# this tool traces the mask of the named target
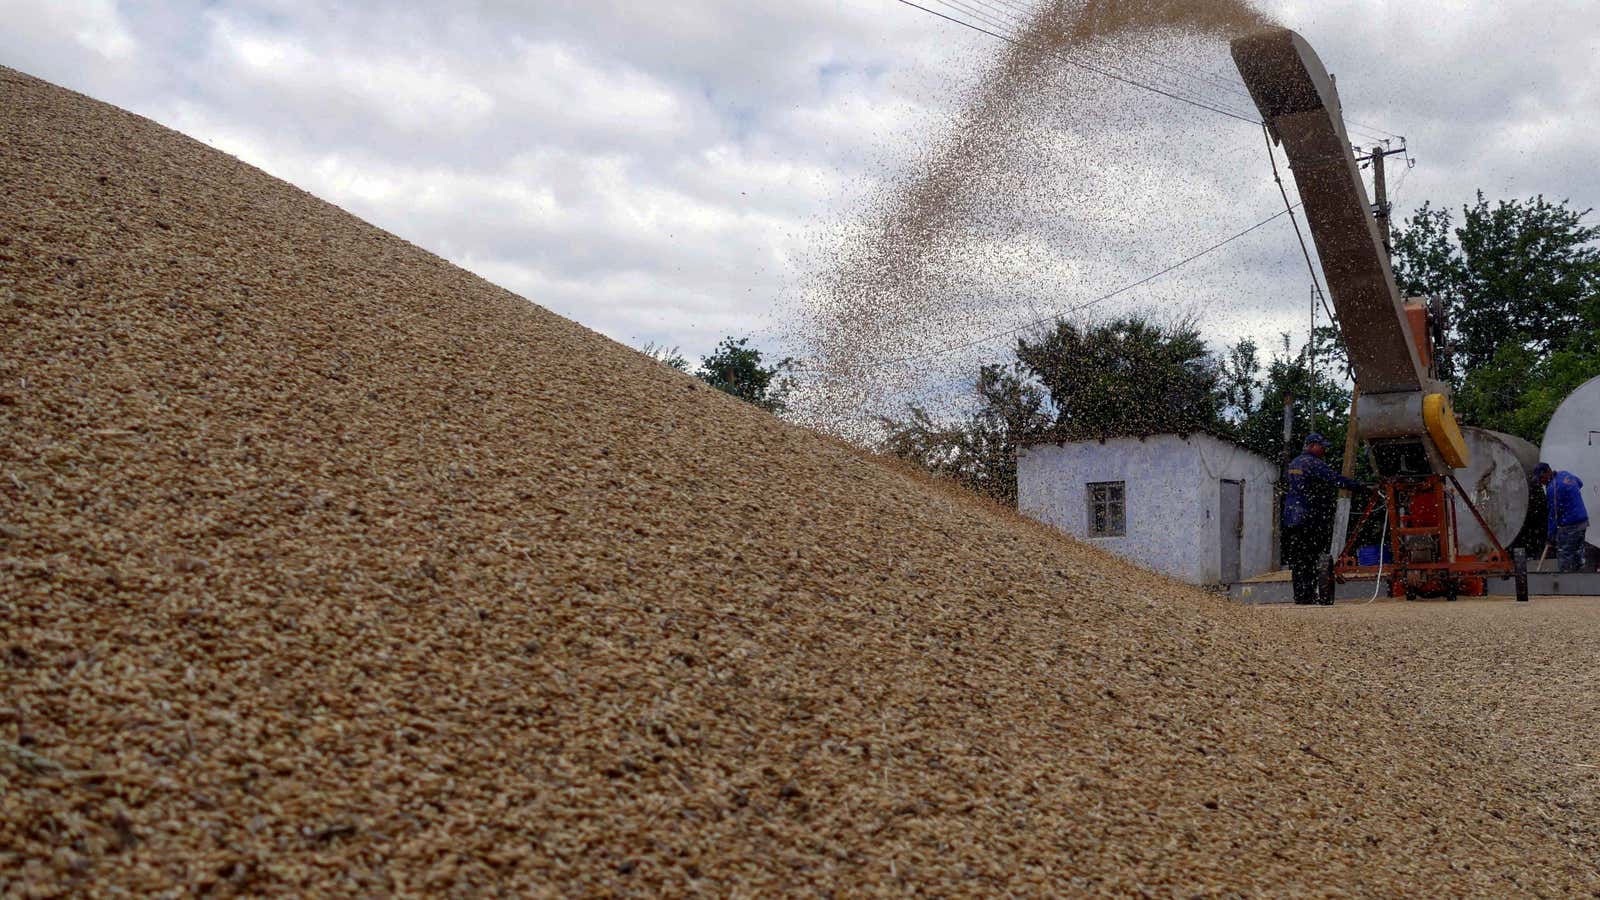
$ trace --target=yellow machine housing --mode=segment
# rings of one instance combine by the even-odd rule
[[[1470,452],[1448,398],[1442,393],[1432,393],[1425,397],[1423,407],[1424,422],[1437,450],[1452,469],[1466,468],[1470,463]]]

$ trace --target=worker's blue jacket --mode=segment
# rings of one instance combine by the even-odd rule
[[[1288,527],[1317,524],[1320,519],[1331,515],[1335,490],[1341,488],[1357,491],[1365,489],[1362,483],[1342,476],[1320,458],[1306,451],[1289,463],[1285,476],[1285,495],[1282,514],[1283,526]]]
[[[1589,518],[1582,497],[1582,482],[1578,477],[1567,471],[1558,471],[1545,487],[1548,513],[1547,518],[1547,536],[1553,539],[1557,528],[1587,522]]]

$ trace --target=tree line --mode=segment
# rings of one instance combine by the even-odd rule
[[[1255,342],[1244,339],[1215,353],[1208,348],[1194,319],[1164,322],[1136,313],[1097,323],[1054,322],[1043,334],[1019,338],[1006,358],[981,366],[975,378],[976,410],[965,418],[940,418],[913,404],[902,417],[883,419],[886,451],[1007,503],[1016,500],[1016,450],[1024,444],[1159,434],[1211,433],[1274,460],[1284,451],[1283,415],[1286,402],[1294,409],[1293,448],[1314,428],[1330,439],[1330,463],[1340,465],[1350,400],[1342,338],[1336,327],[1319,328],[1301,347],[1293,347],[1287,334],[1266,360]],[[1490,204],[1480,191],[1475,203],[1462,206],[1460,217],[1425,203],[1392,234],[1394,269],[1402,294],[1442,299],[1446,322],[1440,374],[1452,384],[1463,423],[1512,433],[1536,443],[1561,400],[1600,370],[1600,228],[1585,223],[1590,211],[1536,197]]]
[[[1099,322],[1056,321],[1040,334],[1020,337],[1003,358],[980,366],[974,377],[975,411],[963,417],[941,417],[913,403],[900,416],[882,418],[882,450],[1007,503],[1016,502],[1016,450],[1025,444],[1202,432],[1232,441],[1264,457],[1278,459],[1316,429],[1329,439],[1329,463],[1340,466],[1351,397],[1342,335],[1335,326],[1320,327],[1299,347],[1286,335],[1268,352],[1248,338],[1213,352],[1203,340],[1197,319],[1165,320],[1137,313]],[[1538,444],[1557,406],[1574,389],[1600,371],[1600,228],[1586,223],[1591,211],[1542,197],[1489,203],[1481,192],[1457,213],[1425,203],[1391,235],[1396,282],[1404,295],[1440,298],[1445,314],[1444,345],[1438,349],[1441,376],[1451,383],[1462,422],[1514,434]],[[694,367],[675,349],[647,343],[643,351],[659,362],[777,414],[785,411],[799,363],[788,357],[770,365],[747,338],[727,337]],[[1282,439],[1285,406],[1293,410],[1291,439]]]
[[[682,355],[677,347],[668,348],[661,344],[647,343],[641,348],[641,352],[667,367],[693,375],[710,386],[772,412],[782,414],[787,408],[787,401],[795,385],[792,374],[799,366],[794,358],[784,358],[771,365],[765,364],[762,352],[749,344],[749,338],[735,338],[730,336],[723,339],[710,355],[703,356],[692,372],[688,359]]]

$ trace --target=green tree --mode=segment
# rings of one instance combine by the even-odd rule
[[[1017,493],[1017,448],[1044,435],[1051,422],[1044,390],[1028,381],[1021,366],[1015,363],[1008,367],[995,364],[982,366],[975,384],[979,409],[967,419],[936,421],[923,407],[911,406],[907,420],[881,419],[886,431],[884,452],[919,465],[938,476],[948,478],[998,501],[1015,505]]]
[[[786,407],[787,396],[793,390],[793,379],[785,375],[798,367],[794,358],[786,358],[771,366],[764,365],[761,350],[748,346],[749,338],[735,339],[731,336],[724,339],[711,354],[703,357],[696,376],[710,386],[773,412],[781,413]]]
[[[1471,371],[1456,397],[1456,407],[1464,422],[1520,436],[1536,444],[1542,440],[1544,430],[1560,404],[1572,391],[1600,373],[1600,332],[1590,332],[1596,342],[1588,349],[1564,349],[1545,355],[1523,344],[1512,342],[1499,349],[1488,363]]]
[[[1164,328],[1137,317],[1085,328],[1061,323],[1043,339],[1019,342],[1017,362],[982,366],[975,383],[978,409],[967,417],[936,419],[924,407],[910,406],[906,419],[884,419],[884,451],[1006,503],[1015,503],[1017,448],[1033,442],[1205,431],[1237,442],[1268,459],[1279,459],[1286,450],[1297,451],[1309,431],[1318,430],[1330,441],[1329,463],[1340,466],[1351,395],[1324,354],[1311,367],[1306,346],[1294,351],[1286,334],[1281,348],[1264,366],[1254,341],[1242,340],[1219,355],[1209,354],[1191,323]],[[1285,448],[1281,431],[1285,398],[1292,398],[1295,413],[1290,446]],[[1159,405],[1173,401],[1157,412],[1122,411],[1133,404]],[[1065,402],[1046,387],[1055,383]]]
[[[1509,338],[1537,352],[1550,353],[1566,348],[1583,324],[1585,308],[1592,305],[1600,287],[1600,249],[1594,245],[1600,230],[1582,223],[1591,210],[1573,210],[1564,202],[1553,205],[1540,196],[1526,202],[1502,201],[1491,208],[1480,191],[1476,205],[1464,208],[1464,225],[1456,232],[1465,274],[1460,305],[1453,317],[1463,364],[1473,369],[1488,363]]]
[[[1229,429],[1220,412],[1229,403],[1252,404],[1259,389],[1254,380],[1259,366],[1252,347],[1240,347],[1228,362],[1220,363],[1209,353],[1191,321],[1163,327],[1137,315],[1098,325],[1078,326],[1061,320],[1039,340],[1019,340],[1014,363],[983,365],[975,382],[978,410],[966,418],[936,419],[922,407],[910,406],[907,419],[884,419],[884,450],[1004,502],[1016,502],[1016,456],[1018,448],[1030,442],[1205,431],[1228,435]],[[1234,379],[1225,388],[1220,380],[1224,374]],[[1230,389],[1235,400],[1224,399]]]
[[[1060,440],[1218,431],[1223,427],[1221,411],[1225,401],[1218,391],[1223,370],[1209,351],[1192,321],[1163,326],[1136,315],[1097,325],[1081,326],[1059,319],[1053,330],[1037,341],[1022,339],[1017,342],[1016,356],[1031,376],[1044,386],[1055,409],[1053,436]]]
[[[1432,208],[1431,203],[1424,203],[1406,223],[1394,232],[1392,239],[1392,264],[1398,288],[1405,297],[1436,296],[1445,299],[1447,310],[1454,311],[1462,301],[1465,276],[1465,265],[1453,235],[1453,218],[1448,210]]]
[[[1253,385],[1254,403],[1230,410],[1228,436],[1249,450],[1269,459],[1278,460],[1286,453],[1295,454],[1313,429],[1329,440],[1328,462],[1335,467],[1341,466],[1351,393],[1329,372],[1337,372],[1336,368],[1320,360],[1313,368],[1307,346],[1293,352],[1289,336],[1284,334],[1282,346],[1263,371],[1259,366],[1240,372],[1234,377],[1242,383]],[[1294,411],[1290,442],[1286,446],[1283,439],[1283,418],[1286,399],[1293,403]],[[1236,344],[1227,356],[1236,356],[1239,348]],[[1244,340],[1249,345],[1253,355],[1254,344]]]
[[[1225,420],[1236,422],[1250,413],[1258,403],[1260,363],[1258,347],[1252,339],[1242,339],[1227,350],[1219,362],[1218,390],[1220,395],[1221,414]]]
[[[680,352],[677,346],[669,348],[664,345],[653,342],[647,342],[640,351],[657,362],[677,371],[687,372],[689,367],[688,361]]]
[[[1537,442],[1555,407],[1570,389],[1599,373],[1600,369],[1600,253],[1600,228],[1584,224],[1589,212],[1539,197],[1490,205],[1480,191],[1474,204],[1463,207],[1459,228],[1448,211],[1424,205],[1395,234],[1395,269],[1400,288],[1409,295],[1438,295],[1446,303],[1450,347],[1441,369],[1458,387],[1458,407],[1467,423],[1509,431]]]

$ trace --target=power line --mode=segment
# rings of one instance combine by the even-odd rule
[[[887,361],[879,368],[912,362],[945,354],[1016,334],[1029,328],[1075,313],[1111,299],[1154,281],[1238,240],[1262,228],[1283,216],[1292,214],[1292,209],[1301,205],[1297,203],[1291,208],[1273,215],[1251,226],[1150,275],[1095,298],[1032,320],[1010,329],[994,333],[959,344],[952,345],[923,353]]]
[[[1299,225],[1298,219],[1293,213],[1293,209],[1300,204],[1291,205],[1277,165],[1270,134],[1263,123],[1262,129],[1275,181],[1286,206],[1285,213],[1289,215],[1294,225],[1294,229],[1305,259],[1313,285],[1332,324],[1338,325],[1338,319],[1331,310],[1310,256],[1308,247]]]
[[[1021,4],[1012,0],[994,0],[992,1],[1006,7],[1013,11],[1023,18],[1029,18],[1038,14],[1038,10]]]
[[[1231,79],[1207,70],[1179,66],[1156,58],[1154,54],[1140,51],[1134,48],[1121,48],[1131,55],[1139,57],[1157,67],[1165,69],[1203,83],[1209,82],[1215,87],[1253,100],[1248,91]],[[995,21],[997,15],[1014,29],[1036,14],[1036,10],[1010,0],[966,0],[965,4],[961,4],[961,0],[934,0],[948,6],[977,3],[995,12],[975,17],[989,24],[998,25]],[[1401,135],[1374,125],[1367,124],[1350,119],[1344,119],[1347,129],[1362,132],[1367,139],[1386,143],[1391,139],[1405,139]],[[970,24],[931,10],[924,10],[970,28]],[[1020,43],[1014,36],[990,35],[1014,43]],[[1012,11],[1012,16],[1003,15],[997,3]],[[1189,98],[1175,98],[1194,103]],[[1173,95],[1158,90],[1168,97]],[[1221,102],[1209,97],[1214,103]],[[913,2],[905,5],[917,6]],[[1092,71],[1099,71],[1084,65]],[[1148,85],[1138,85],[1150,89]]]
[[[1190,70],[1156,60],[1152,54],[1144,53],[1145,57],[1157,65],[1174,69],[1178,71],[1191,71],[1195,73],[1192,77],[1205,77],[1225,89],[1254,100],[1246,89],[1233,78],[1213,71],[1197,68]],[[1404,140],[1404,136],[1378,126],[1345,118],[1346,127],[1353,126],[1358,130],[1366,132],[1369,139],[1395,139]],[[1025,8],[1007,0],[996,0],[1016,8]]]
[[[1020,8],[1012,4],[1003,3],[999,5],[988,0],[972,0],[977,3],[1000,14],[1002,18],[1008,18],[1014,23],[1019,23],[1034,15],[1031,11]]]
[[[1018,25],[1016,21],[1005,16],[987,12],[961,0],[931,0],[945,7],[957,10],[961,13],[992,27],[1003,29],[1010,27],[1014,28]]]
[[[1162,76],[1140,71],[1137,64],[1141,61],[1199,81],[1202,85],[1206,84],[1197,77],[1179,68],[1159,61],[1148,55],[1124,48],[1121,52],[1127,57],[1126,61],[1107,60],[1102,56],[1097,58],[1097,63],[1104,66],[1109,66],[1128,74],[1153,80]],[[1198,92],[1191,88],[1172,86],[1180,83],[1170,76],[1165,76],[1164,87],[1169,87],[1174,91],[1185,91],[1204,100],[1210,105],[1236,114],[1236,117],[1250,121],[1259,121],[1251,118],[1249,112],[1241,112],[1231,104],[1235,102],[1233,97],[1204,93],[1206,89],[1216,91],[1215,87],[1209,86]],[[1247,93],[1242,95],[1248,97]]]
[[[1118,77],[1109,69],[1122,72],[1127,78],[1119,78],[1168,96],[1177,96],[1185,102],[1196,103],[1196,97],[1209,109],[1250,121],[1257,121],[1227,105],[1233,98],[1216,96],[1202,92],[1198,94],[1172,83],[1154,84],[1150,73],[1140,73],[1126,61],[1097,60],[1099,68],[1078,61],[1072,64],[1109,77]],[[1010,16],[986,0],[930,0],[1004,31],[1009,27],[1012,33],[1005,35],[991,35],[1018,44],[1025,43],[1017,39],[1017,34],[1025,30],[1027,14]],[[1204,90],[1213,91],[1217,88],[1189,70],[1160,61],[1152,54],[1140,52],[1132,48],[1121,48],[1126,56],[1141,60],[1191,79],[1204,86]],[[1248,98],[1248,93],[1239,88],[1223,84],[1225,88]],[[986,13],[973,7],[972,3],[979,3],[997,12]],[[952,20],[972,28],[970,23],[956,18]],[[1008,9],[1018,9],[1013,5],[1008,5]]]
[[[1249,94],[1238,85],[1216,74],[1171,64],[1158,59],[1152,53],[1131,47],[1120,47],[1121,51],[1150,63],[1155,66],[1178,74],[1200,83],[1210,90],[1221,89],[1249,99]],[[1007,0],[968,0],[996,12],[1012,26],[1020,28],[1037,13]],[[1003,4],[997,7],[996,2]]]
[[[1251,118],[1133,79],[1124,77],[1103,69],[1067,57],[1058,51],[1054,51],[1066,64],[1173,99],[1177,101],[1255,125],[1261,125],[1260,120]],[[921,5],[910,0],[895,0],[904,5],[1013,45],[1023,46],[1025,42]]]
[[[1400,197],[1402,193],[1410,174],[1416,165],[1416,160],[1407,152],[1406,159],[1407,165],[1400,175],[1392,195],[1391,207],[1398,205]]]

